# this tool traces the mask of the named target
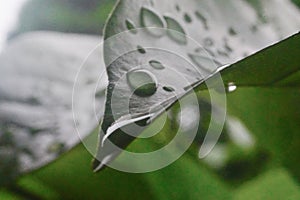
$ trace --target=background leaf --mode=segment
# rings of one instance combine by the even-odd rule
[[[56,158],[62,153],[68,150],[79,143],[80,139],[76,131],[80,132],[82,137],[87,136],[97,125],[94,115],[94,108],[91,103],[95,97],[95,84],[101,71],[101,65],[95,57],[90,59],[88,64],[84,66],[82,74],[77,80],[78,83],[75,89],[77,92],[72,102],[72,93],[76,74],[85,58],[89,53],[99,43],[99,38],[90,36],[66,35],[47,32],[49,33],[33,33],[25,35],[15,40],[0,57],[1,66],[0,81],[0,164],[0,184],[9,184],[20,172],[24,173],[40,167],[48,163]],[[96,106],[101,114],[101,103],[105,100],[98,95],[97,100],[99,101]],[[80,116],[76,118],[76,126],[74,123],[73,112],[80,112]],[[103,90],[107,84],[103,83],[98,89]]]

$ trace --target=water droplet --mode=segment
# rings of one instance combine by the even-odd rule
[[[208,30],[209,29],[208,25],[207,20],[200,12],[196,11],[195,14],[196,17],[202,22],[205,29]]]
[[[227,92],[232,93],[230,92],[234,92],[237,88],[238,87],[234,84],[236,83],[231,82],[227,84],[227,89],[226,87]]]
[[[168,92],[174,92],[175,90],[175,89],[169,86],[164,86],[163,89]]]
[[[138,52],[142,54],[145,54],[146,52],[146,51],[142,46],[138,45],[137,48]]]
[[[132,33],[135,34],[137,33],[137,28],[136,30],[135,26],[132,21],[131,21],[127,19],[125,22],[126,24],[127,29]]]
[[[187,23],[191,23],[192,21],[191,17],[189,16],[191,15],[189,15],[186,13],[185,12],[184,19]]]
[[[210,38],[205,38],[204,40],[204,44],[205,46],[209,46],[210,47],[214,45],[214,41]]]
[[[153,11],[146,8],[142,8],[141,11],[141,25],[146,28],[149,28],[147,29],[149,33],[155,36],[162,36],[164,33],[163,27],[164,29],[164,24],[162,20],[159,16],[158,14],[157,14]]]
[[[145,97],[153,95],[156,92],[157,88],[157,81],[154,75],[148,71],[143,69],[136,69],[127,73],[127,79],[128,83],[133,90],[134,90],[134,94],[139,95],[137,96]]]
[[[178,12],[182,11],[181,10],[178,4],[175,6],[175,7]]]
[[[171,30],[168,30],[167,32],[169,37],[175,41],[176,42],[180,44],[186,44],[187,42],[187,41],[184,29],[182,27],[176,20],[170,17],[164,16],[166,17],[164,17],[167,23],[167,28]]]
[[[161,70],[166,68],[160,63],[160,62],[155,60],[152,60],[148,63],[155,69]]]
[[[195,64],[201,69],[202,69],[206,72],[211,73],[217,69],[221,64],[215,60],[210,58],[198,55],[190,54],[188,54],[188,55],[193,62]]]
[[[234,28],[230,27],[228,31],[229,34],[233,36],[237,35],[237,33]]]
[[[228,53],[224,51],[220,50],[217,50],[217,52],[220,56],[229,57]]]
[[[256,33],[258,31],[258,27],[256,25],[252,25],[250,28],[250,30],[254,33]]]
[[[233,50],[229,45],[227,42],[225,42],[224,47],[225,48],[227,52],[232,52]]]

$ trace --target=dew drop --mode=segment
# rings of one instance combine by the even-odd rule
[[[175,7],[178,12],[182,11],[181,10],[178,4],[175,6]]]
[[[238,33],[234,30],[236,29],[233,29],[231,26],[228,31],[228,33],[232,36],[238,35],[236,34]]]
[[[224,44],[224,48],[225,48],[227,52],[232,52],[233,50],[229,45],[227,42]]]
[[[165,69],[164,65],[162,65],[159,61],[153,60],[152,60],[148,63],[155,69],[156,69],[160,70]]]
[[[135,26],[132,21],[131,21],[127,19],[125,22],[126,24],[127,29],[132,33],[135,34],[137,33],[137,28],[136,30]]]
[[[258,31],[258,27],[256,25],[252,25],[250,28],[250,30],[254,33],[256,33]]]
[[[194,64],[205,71],[209,73],[211,73],[216,70],[220,65],[221,67],[221,63],[218,62],[213,59],[211,59],[207,57],[202,56],[193,54],[188,54],[188,55]]]
[[[141,19],[141,25],[146,28],[147,28],[148,32],[153,35],[158,37],[163,35],[164,33],[164,29],[163,31],[164,25],[164,24],[161,18],[153,11],[146,8],[142,8],[141,11],[141,15],[140,13]]]
[[[208,30],[209,29],[208,25],[207,20],[200,12],[196,11],[195,14],[196,17],[202,22],[205,29]]]
[[[231,82],[227,84],[227,86],[226,91],[230,93],[236,91],[237,87],[235,84],[236,83]]]
[[[220,50],[217,50],[217,52],[220,56],[229,57],[228,53],[224,51]]]
[[[175,90],[175,89],[169,86],[164,86],[163,89],[168,92],[174,92]]]
[[[210,47],[214,45],[214,41],[210,38],[205,38],[204,41],[204,45]]]
[[[142,46],[138,45],[137,47],[137,51],[142,54],[145,54],[146,52],[146,51]]]
[[[184,16],[184,20],[188,23],[191,23],[192,21],[191,17],[189,17],[191,16],[186,13]]]
[[[134,94],[139,95],[137,96],[145,97],[153,95],[156,92],[157,88],[157,81],[154,75],[148,71],[143,69],[136,69],[127,73],[127,79],[128,83],[133,90],[134,90]]]
[[[164,17],[167,23],[167,27],[169,30],[167,32],[168,35],[171,39],[180,44],[186,44],[187,42],[186,35],[184,30],[180,24],[174,19],[170,17],[164,16],[166,17]]]

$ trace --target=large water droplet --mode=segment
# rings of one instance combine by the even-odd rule
[[[137,70],[133,70],[127,73],[127,79],[128,83],[133,90],[134,90],[134,94],[139,95],[137,96],[145,97],[153,95],[156,92],[157,88],[157,81],[154,75],[148,71],[143,69],[135,69]]]
[[[198,55],[192,54],[188,54],[188,55],[193,62],[195,64],[201,69],[205,71],[206,72],[211,73],[215,71],[221,64],[213,59],[206,57]]]
[[[155,60],[152,60],[148,63],[155,69],[161,70],[166,68],[160,63],[160,62]]]
[[[135,34],[137,33],[137,30],[135,26],[132,21],[131,21],[127,19],[125,22],[126,24],[127,29],[132,33]]]
[[[148,32],[155,36],[162,36],[164,33],[164,29],[163,31],[164,25],[164,24],[162,20],[159,16],[158,14],[157,14],[153,11],[146,8],[142,8],[141,11],[141,25],[146,28],[147,28]]]
[[[180,24],[174,19],[170,17],[164,16],[166,17],[164,17],[167,23],[167,28],[171,30],[168,30],[167,32],[169,37],[175,41],[180,44],[186,44],[187,42],[186,35],[184,30]]]

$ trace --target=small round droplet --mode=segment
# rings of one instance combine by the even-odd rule
[[[174,19],[170,17],[164,16],[166,17],[164,17],[167,23],[167,27],[169,30],[167,32],[169,37],[176,42],[183,45],[187,44],[187,40],[185,32],[181,25]]]
[[[214,45],[214,41],[210,38],[205,38],[204,40],[204,44],[206,47],[210,47]]]
[[[179,5],[177,4],[175,7],[178,12],[182,11],[181,10]]]
[[[192,20],[189,14],[185,13],[184,18],[184,19],[187,23],[191,23],[192,21]]]
[[[146,52],[146,51],[142,46],[138,45],[137,47],[137,51],[142,54],[145,54]]]
[[[152,60],[148,63],[155,69],[160,70],[165,69],[165,68],[160,62],[155,60]]]
[[[153,11],[147,8],[142,7],[140,15],[141,19],[141,26],[148,28],[148,32],[153,35],[159,37],[163,35],[164,33],[164,32],[163,28],[165,27],[163,22],[159,15],[157,14]]]
[[[231,82],[227,84],[227,86],[226,91],[230,93],[236,91],[237,87],[235,84],[236,83]]]
[[[137,33],[137,30],[135,26],[132,21],[131,21],[127,19],[125,22],[126,24],[127,29],[132,33],[135,34]]]
[[[163,89],[168,92],[174,92],[175,90],[175,89],[169,86],[164,86]]]
[[[230,27],[228,31],[228,33],[232,36],[238,35],[237,34],[237,33],[234,28]]]
[[[154,75],[148,71],[143,69],[136,69],[127,73],[127,81],[130,86],[134,91],[134,95],[135,94],[142,97],[147,97],[152,95],[156,92],[157,88],[157,81]]]

